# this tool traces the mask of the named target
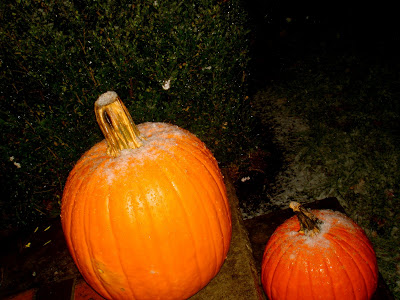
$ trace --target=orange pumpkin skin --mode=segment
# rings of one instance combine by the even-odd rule
[[[227,255],[231,238],[231,215],[223,178],[214,157],[201,141],[190,133],[176,126],[163,123],[145,123],[137,126],[145,140],[140,148],[124,150],[116,158],[106,153],[107,144],[105,140],[97,144],[84,154],[70,173],[63,194],[61,215],[62,225],[68,246],[76,265],[87,282],[106,299],[184,299],[190,297],[205,286],[219,271]]]
[[[267,295],[270,300],[281,299],[335,299],[339,300],[364,299],[370,299],[376,290],[378,278],[378,269],[374,250],[363,230],[349,218],[342,213],[329,210],[313,210],[312,213],[323,222],[320,232],[313,236],[308,236],[300,232],[300,223],[296,216],[287,220],[276,229],[267,244],[264,252],[262,264],[262,285]]]

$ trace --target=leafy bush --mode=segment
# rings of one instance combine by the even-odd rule
[[[1,161],[0,167],[3,199],[0,203],[2,226],[13,223],[20,225],[34,222],[39,217],[58,212],[63,186],[69,171],[80,156],[95,143],[103,138],[95,120],[93,105],[98,96],[108,90],[116,91],[129,109],[135,122],[154,121],[171,122],[187,129],[198,135],[211,149],[219,160],[223,163],[235,158],[248,146],[249,112],[246,94],[246,71],[248,60],[246,18],[237,0],[219,2],[207,0],[189,1],[22,1],[4,0],[1,4],[1,81],[0,85]]]

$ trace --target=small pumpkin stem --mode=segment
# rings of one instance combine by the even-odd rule
[[[98,124],[104,135],[108,145],[107,150],[107,154],[117,157],[122,149],[134,149],[140,147],[143,143],[144,138],[141,135],[133,121],[127,109],[115,92],[110,91],[100,95],[100,96],[95,103],[95,113]]]
[[[308,210],[303,207],[300,203],[296,202],[291,202],[289,206],[296,214],[300,223],[300,228],[299,233],[305,234],[308,236],[313,236],[319,233],[321,228],[320,226],[324,223],[320,220],[313,214]]]

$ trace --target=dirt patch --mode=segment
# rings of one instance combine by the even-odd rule
[[[20,292],[30,288],[33,288],[56,282],[68,278],[80,277],[80,274],[75,265],[68,251],[62,230],[60,218],[55,218],[44,223],[31,231],[20,232],[4,238],[1,240],[2,248],[0,254],[1,275],[0,298]]]

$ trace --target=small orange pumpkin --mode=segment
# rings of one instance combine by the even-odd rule
[[[262,264],[262,284],[265,291],[270,300],[281,299],[335,299],[339,300],[364,299],[370,299],[377,287],[378,271],[375,252],[364,231],[348,217],[341,213],[328,210],[313,210],[312,213],[293,201],[290,206],[298,215],[287,220],[277,228],[267,243],[264,253]]]
[[[190,297],[205,286],[219,271],[227,255],[231,238],[231,214],[222,175],[214,157],[202,142],[192,134],[176,126],[163,123],[146,123],[135,126],[127,110],[115,92],[107,92],[99,97],[95,104],[96,117],[106,139],[94,146],[82,156],[69,175],[62,198],[61,220],[64,233],[71,255],[84,278],[99,294],[108,299],[184,299]]]

